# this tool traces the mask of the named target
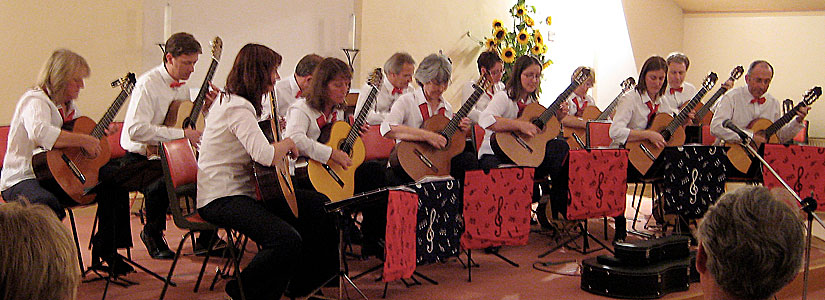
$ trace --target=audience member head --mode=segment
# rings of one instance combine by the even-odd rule
[[[324,59],[319,63],[312,76],[313,77],[306,100],[309,106],[321,112],[329,112],[326,110],[344,105],[351,84],[352,76],[351,71],[348,64],[337,58],[328,57]]]
[[[442,94],[447,88],[450,82],[452,67],[446,56],[439,54],[430,54],[422,60],[415,72],[415,79],[418,85],[422,87],[425,96],[428,100],[437,99],[441,99]]]
[[[165,45],[164,50],[164,55],[163,59],[168,73],[175,81],[187,80],[194,70],[194,65],[197,63],[199,56],[202,52],[201,45],[190,33],[180,32],[170,36]]]
[[[667,63],[661,56],[651,56],[644,62],[637,82],[638,82],[635,89],[642,94],[646,93],[650,96],[651,100],[656,100],[659,96],[663,95],[666,88],[664,83],[667,79]]]
[[[295,69],[294,76],[299,87],[301,91],[305,91],[309,88],[313,73],[317,66],[324,58],[316,54],[308,54],[301,58],[297,64]]]
[[[667,74],[668,86],[672,88],[680,88],[684,82],[685,77],[690,64],[689,58],[685,54],[678,52],[673,52],[668,55],[666,60],[668,68]]]
[[[30,205],[23,202],[0,204],[0,238],[3,242],[0,252],[0,300],[35,299],[46,299],[67,300],[76,298],[76,291],[81,279],[76,250],[71,234],[64,224],[58,220],[50,209],[42,205]]]
[[[84,58],[76,53],[66,49],[59,49],[54,51],[42,67],[38,76],[36,85],[48,94],[50,98],[55,104],[60,105],[73,100],[78,97],[80,89],[84,88],[84,79],[90,75],[90,67]]]
[[[744,187],[725,194],[708,210],[698,228],[697,235],[700,244],[696,264],[701,280],[706,299],[738,299],[759,300],[768,299],[783,287],[792,281],[800,269],[803,253],[803,228],[797,211],[774,197],[766,187]]]
[[[415,67],[415,61],[409,53],[399,52],[392,55],[384,64],[384,71],[387,76],[387,80],[391,83],[394,88],[403,89],[407,87],[412,80]]]
[[[540,85],[541,78],[542,64],[534,57],[527,55],[525,55],[518,58],[512,66],[512,72],[506,84],[506,90],[508,95],[512,100],[517,101],[520,99],[532,98],[537,99],[536,93]]]
[[[264,95],[272,91],[274,84],[279,78],[278,69],[281,65],[282,59],[281,55],[264,45],[250,43],[243,46],[237,55],[227,78],[225,88],[227,92],[241,96],[252,104],[255,108],[257,115],[261,115],[261,101]]]
[[[771,64],[764,60],[757,60],[751,63],[745,78],[749,91],[754,98],[762,97],[767,92],[773,76],[774,70]]]

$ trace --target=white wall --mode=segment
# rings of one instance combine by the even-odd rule
[[[710,70],[717,72],[721,78],[726,78],[733,67],[741,64],[747,69],[752,60],[765,59],[775,67],[775,74],[768,92],[781,101],[789,97],[798,103],[803,92],[812,87],[825,85],[825,21],[825,12],[808,12],[806,13],[751,13],[729,14],[685,14],[685,34],[684,38],[685,52],[691,57],[691,65],[687,80],[696,84]],[[825,127],[822,122],[825,118],[825,105],[816,102],[811,110],[809,119],[812,125],[809,134],[813,137],[825,137]],[[744,77],[737,82],[736,86],[745,85]]]

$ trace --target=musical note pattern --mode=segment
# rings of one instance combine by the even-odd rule
[[[663,183],[662,196],[664,200],[664,212],[670,214],[678,214],[690,218],[701,218],[707,210],[724,191],[726,178],[724,160],[727,159],[724,151],[714,146],[685,146],[681,147],[666,148],[661,155],[664,162],[663,171]]]
[[[569,180],[570,197],[566,215],[569,220],[577,220],[594,217],[609,216],[616,216],[624,212],[626,204],[627,176],[627,150],[619,149],[606,149],[602,150],[576,150],[570,151]]]
[[[461,245],[463,249],[480,249],[494,246],[509,245],[525,245],[528,241],[530,226],[530,207],[533,189],[534,168],[524,167],[490,169],[488,174],[481,170],[468,171],[465,175],[465,182],[463,211],[465,222],[465,231],[461,237]]]
[[[461,212],[461,207],[458,195],[459,191],[459,183],[453,179],[418,184],[413,186],[418,196],[418,204],[417,219],[415,227],[416,233],[416,264],[423,264],[441,261],[459,254],[460,236],[464,229],[464,221]]]
[[[415,228],[417,220],[418,202],[418,197],[415,193],[400,191],[390,191],[388,197],[387,223],[385,241],[385,260],[383,272],[383,278],[384,282],[388,282],[403,278],[410,278],[415,270],[416,264],[416,233]]]
[[[809,197],[813,192],[813,196],[818,202],[817,210],[822,211],[825,207],[825,185],[821,184],[825,175],[825,148],[812,146],[789,145],[773,144],[766,144],[764,150],[764,158],[775,170],[790,187],[802,198]],[[783,189],[782,185],[767,169],[763,169],[763,185],[771,189],[778,188]]]

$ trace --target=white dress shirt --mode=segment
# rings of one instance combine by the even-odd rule
[[[286,118],[288,109],[299,99],[304,99],[304,96],[296,97],[301,90],[297,83],[294,75],[284,80],[280,80],[275,84],[275,88],[277,108],[277,114],[282,120]],[[267,100],[262,102],[262,112],[259,120],[266,120],[270,119],[271,111],[272,111],[271,104],[268,97],[264,97]]]
[[[506,91],[502,90],[495,93],[492,99],[486,108],[480,115],[478,124],[485,129],[484,139],[478,153],[479,160],[483,154],[494,154],[490,142],[491,136],[495,132],[488,128],[496,122],[496,117],[500,117],[510,119],[517,119],[519,112],[519,110],[517,102],[509,98]],[[536,102],[535,99],[529,98],[524,104],[530,104]]]
[[[190,92],[186,85],[173,88],[169,85],[175,81],[169,74],[163,63],[140,76],[135,85],[126,114],[120,140],[121,146],[127,151],[139,154],[146,155],[147,145],[156,145],[160,142],[170,141],[184,137],[184,130],[180,128],[168,127],[163,125],[170,105],[173,101],[191,101]]]
[[[226,196],[243,195],[255,198],[256,193],[252,167],[252,161],[269,166],[274,158],[275,148],[268,141],[258,126],[255,109],[251,103],[240,96],[223,94],[215,100],[206,119],[206,126],[202,135],[198,158],[197,199],[198,207],[204,207],[213,200]]]
[[[579,96],[572,92],[571,94],[566,100],[569,110],[568,115],[575,116],[579,112],[580,107],[582,109],[588,106],[596,106],[595,100],[588,94],[584,95],[584,100]],[[575,98],[578,102],[578,106],[574,100]]]
[[[0,191],[5,190],[24,180],[35,178],[32,162],[33,153],[40,148],[51,151],[60,134],[63,123],[63,118],[58,108],[49,98],[43,90],[36,88],[27,91],[22,95],[17,104],[10,124],[6,154],[3,163],[2,173],[0,177]],[[68,104],[69,112],[74,111],[74,119],[80,116],[73,100]]]
[[[300,99],[288,109],[285,136],[292,139],[295,143],[301,155],[325,164],[327,163],[332,153],[332,148],[317,141],[321,134],[321,127],[319,127],[319,118],[322,118],[322,113],[309,106],[305,99]],[[344,120],[344,111],[340,109],[334,109],[335,117],[325,123],[329,124],[335,121],[340,121]],[[323,118],[330,117],[325,115]]]
[[[492,86],[494,87],[492,93],[490,91],[486,91],[480,97],[476,103],[470,111],[467,117],[471,119],[473,122],[478,123],[480,115],[488,105],[491,100],[493,95],[497,92],[503,90],[505,86],[501,81]],[[473,81],[469,81],[462,86],[461,101],[462,106],[475,91],[475,88],[472,86],[477,82]]]
[[[689,101],[695,96],[697,92],[697,88],[693,85],[687,82],[683,82],[682,88],[682,92],[676,91],[671,95],[671,88],[669,87],[666,88],[662,101],[668,104],[667,107],[669,111],[664,111],[660,108],[659,113],[668,113],[672,115],[677,115],[680,111],[682,106]]]
[[[618,147],[625,144],[630,134],[631,130],[645,130],[648,125],[648,116],[651,111],[647,104],[651,100],[646,92],[640,93],[636,90],[632,90],[623,96],[618,106],[609,130],[609,134],[612,140],[611,147]],[[655,101],[651,103],[655,106],[658,102],[659,107],[657,113],[671,112],[673,108],[668,106],[661,96]]]
[[[402,92],[393,94],[394,86],[386,78],[382,81],[372,108],[368,113],[367,118],[367,123],[371,125],[380,125],[388,114],[389,114],[392,106],[402,95],[409,94],[415,90],[413,86],[409,85],[402,89]],[[369,84],[365,84],[361,89],[356,105],[354,115],[357,116],[361,110],[372,88]]]
[[[746,130],[752,121],[760,118],[767,119],[774,122],[782,116],[780,102],[769,94],[763,94],[766,100],[763,104],[751,103],[751,101],[754,97],[745,85],[732,89],[722,96],[719,100],[711,122],[711,133],[718,138],[728,141],[736,141],[740,140],[739,136],[731,130],[723,127],[722,123],[726,120],[730,119],[738,127],[749,133],[752,137],[752,132]],[[797,117],[784,126],[776,133],[779,140],[783,142],[791,140],[804,126]]]
[[[383,137],[392,129],[392,126],[402,125],[413,128],[420,128],[424,121],[424,116],[422,113],[421,105],[427,108],[428,118],[434,116],[443,110],[446,118],[452,118],[453,112],[450,104],[441,98],[438,105],[435,109],[430,108],[422,88],[418,88],[411,93],[405,94],[399,98],[393,105],[389,113],[381,124],[380,131]],[[396,140],[397,144],[401,140]]]

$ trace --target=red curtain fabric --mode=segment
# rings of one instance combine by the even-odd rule
[[[465,249],[478,249],[503,245],[527,245],[530,228],[530,206],[532,197],[534,169],[525,167],[514,168],[505,168],[491,169],[488,174],[481,170],[467,171],[465,175],[464,200],[463,211],[465,223],[465,230],[461,237],[461,246]]]
[[[416,264],[416,226],[418,207],[418,198],[417,194],[411,192],[397,191],[389,191],[388,198],[387,223],[385,241],[385,258],[383,274],[383,281],[388,282],[404,278],[410,278],[415,270]]]
[[[809,146],[771,144],[766,144],[764,150],[764,158],[767,163],[771,165],[784,181],[802,198],[809,197],[813,191],[813,197],[818,201],[817,211],[825,211],[825,185],[821,184],[825,175],[825,148]],[[763,174],[763,185],[769,188],[783,188],[782,184],[776,179],[771,172],[764,167]]]
[[[626,204],[628,151],[620,148],[619,149],[577,150],[570,151],[569,162],[569,177],[570,201],[567,208],[567,219],[574,220],[607,216],[616,216],[624,212]]]

